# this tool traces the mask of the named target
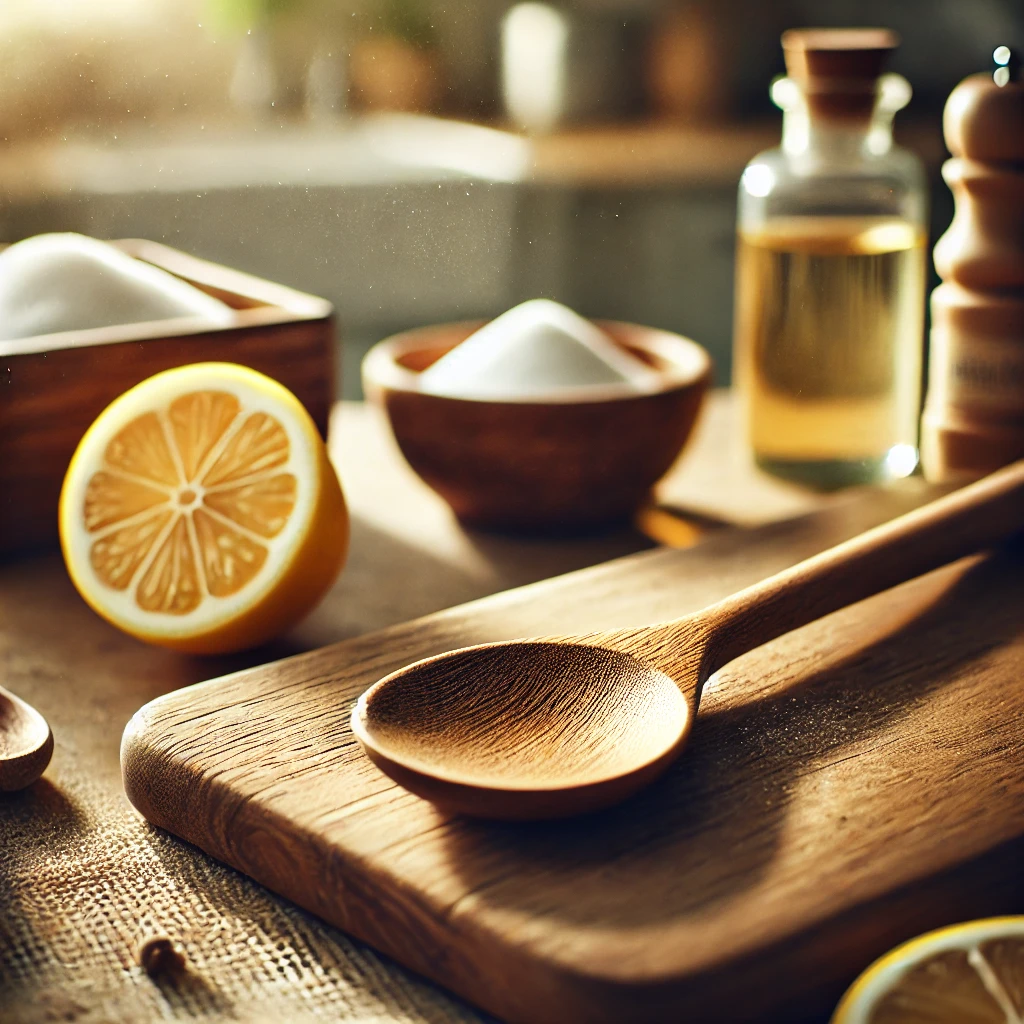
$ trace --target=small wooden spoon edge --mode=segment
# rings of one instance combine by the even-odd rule
[[[54,742],[52,732],[45,718],[33,707],[14,694],[0,686],[0,792],[12,792],[20,790],[35,782],[43,773],[51,760]]]

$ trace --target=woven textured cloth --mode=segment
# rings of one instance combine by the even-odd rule
[[[44,781],[0,804],[0,891],[3,895],[0,940],[0,1021],[33,1024],[38,1021],[123,1022],[176,1019],[267,1021],[339,1020],[365,1022],[478,1021],[477,1015],[352,940],[183,843],[152,828],[96,786],[57,781],[57,786]],[[163,933],[183,944],[189,967],[180,977],[152,980],[138,964],[137,951],[142,937]]]

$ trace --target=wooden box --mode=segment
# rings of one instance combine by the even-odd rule
[[[227,303],[237,312],[231,326],[213,328],[188,317],[0,341],[0,557],[56,544],[58,498],[66,468],[82,435],[99,413],[119,394],[160,370],[201,361],[238,362],[265,373],[288,387],[304,404],[325,437],[334,388],[334,310],[328,301],[194,257],[152,241],[123,240],[112,243],[136,258],[162,268]]]

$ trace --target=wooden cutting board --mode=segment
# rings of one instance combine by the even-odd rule
[[[722,532],[692,550],[649,552],[523,588],[344,643],[174,692],[143,707],[126,730],[121,759],[127,795],[144,816],[505,1020],[527,1022],[823,1020],[855,973],[893,944],[927,928],[974,916],[1024,911],[1024,552],[1017,547],[958,563],[791,634],[727,666],[706,690],[688,750],[664,779],[621,807],[577,821],[515,825],[455,820],[389,782],[363,757],[347,726],[353,699],[377,677],[411,660],[456,646],[518,636],[637,624],[685,614],[922,501],[921,489],[860,500],[759,530]]]

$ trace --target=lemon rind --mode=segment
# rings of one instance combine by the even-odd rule
[[[895,986],[903,975],[927,957],[953,950],[976,950],[983,942],[1010,934],[1024,934],[1024,916],[1001,916],[953,924],[925,933],[900,944],[875,961],[860,974],[841,999],[829,1024],[865,1024],[880,999]]]
[[[289,391],[272,379],[246,367],[225,363],[204,363],[175,368],[150,377],[114,400],[86,432],[69,465],[59,507],[61,541],[68,570],[77,589],[91,607],[118,627],[137,636],[157,642],[187,641],[194,636],[216,633],[264,601],[287,574],[303,546],[321,497],[324,469],[317,450],[323,445],[306,410]],[[197,608],[183,615],[141,610],[134,602],[134,593],[143,571],[137,570],[127,591],[115,591],[100,580],[90,562],[89,552],[93,539],[80,520],[87,481],[103,466],[103,454],[111,438],[135,417],[153,409],[163,409],[181,395],[200,390],[221,390],[234,394],[242,405],[241,417],[264,411],[280,423],[289,440],[289,460],[273,472],[292,472],[298,482],[296,501],[285,527],[274,538],[260,539],[268,551],[267,560],[254,578],[229,597],[215,597],[206,593]]]

